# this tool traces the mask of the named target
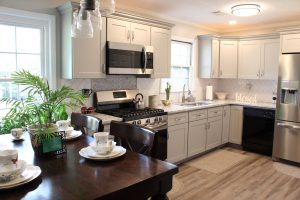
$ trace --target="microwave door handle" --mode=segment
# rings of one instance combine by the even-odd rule
[[[147,65],[147,53],[145,48],[143,48],[144,58],[144,65],[142,71],[144,73],[145,73]]]

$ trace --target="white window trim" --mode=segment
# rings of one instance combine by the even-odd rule
[[[0,6],[0,23],[9,25],[14,24],[12,25],[28,26],[32,25],[34,27],[38,26],[44,30],[43,39],[44,37],[44,43],[42,51],[45,56],[45,60],[43,57],[42,64],[44,66],[42,70],[42,75],[48,80],[50,87],[54,89],[57,88],[56,55],[56,25],[55,16],[40,13],[36,13],[27,11],[14,9]],[[5,81],[4,79],[0,81]]]
[[[195,47],[194,49],[195,44],[196,44],[194,39],[183,37],[179,36],[171,35],[171,41],[176,41],[190,43],[192,44],[191,57],[191,68],[189,80],[189,86],[191,91],[194,87],[193,86],[194,79],[193,75],[195,70],[194,60],[195,56]],[[162,87],[162,77],[159,82],[159,88],[160,94],[165,94],[165,91],[161,89]],[[171,93],[183,93],[180,91],[176,91],[172,92],[171,90]]]

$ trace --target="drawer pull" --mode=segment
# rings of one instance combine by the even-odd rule
[[[174,121],[180,121],[182,119],[180,118],[175,118]]]

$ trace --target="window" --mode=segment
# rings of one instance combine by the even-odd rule
[[[18,86],[12,83],[11,74],[16,71],[23,69],[27,70],[48,80],[51,87],[55,87],[55,81],[56,67],[55,52],[55,44],[55,38],[53,33],[55,33],[55,25],[54,16],[34,13],[1,7],[0,8],[0,98],[12,98],[17,99],[26,98],[27,94],[21,92],[25,86]],[[9,106],[3,103],[0,103],[0,120],[3,118],[9,109]]]
[[[172,92],[181,92],[184,84],[189,84],[190,82],[190,77],[192,61],[192,44],[190,43],[178,41],[172,41],[171,44],[171,77],[169,78],[165,78],[161,80],[161,90],[163,93],[166,86],[166,83],[169,82],[172,86]]]

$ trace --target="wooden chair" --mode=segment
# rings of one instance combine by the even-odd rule
[[[82,113],[72,113],[71,116],[71,125],[73,125],[75,130],[81,130],[83,134],[87,134],[91,135],[96,132],[100,132],[104,130],[103,129],[102,120],[100,120],[94,117],[81,114]]]
[[[149,156],[153,157],[154,153],[152,150],[155,133],[149,129],[138,126],[123,122],[112,121],[110,124],[110,134],[115,136],[115,139],[118,145],[120,145],[129,150]]]

